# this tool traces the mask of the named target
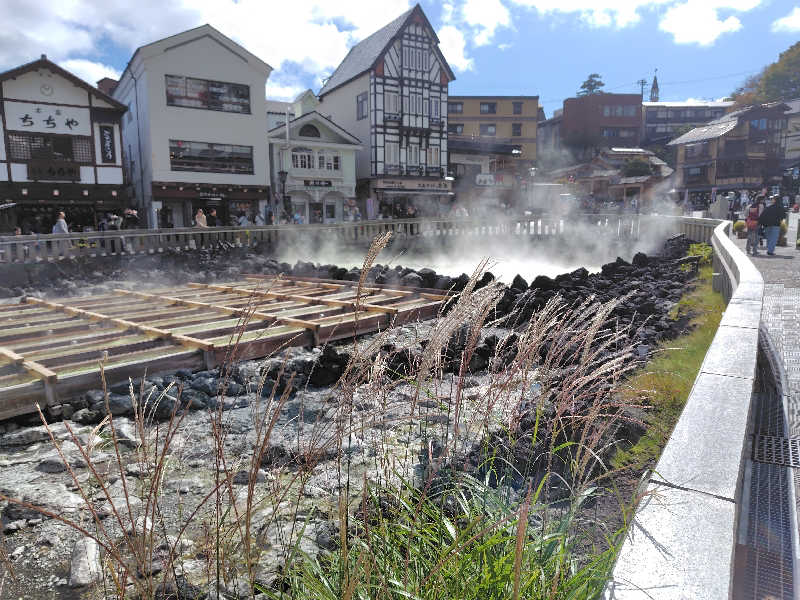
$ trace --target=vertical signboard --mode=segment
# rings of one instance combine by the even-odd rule
[[[105,164],[109,163],[114,164],[116,163],[116,153],[114,137],[114,128],[110,125],[99,125],[100,139],[101,162]]]

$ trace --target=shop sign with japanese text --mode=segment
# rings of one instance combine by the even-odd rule
[[[13,101],[4,101],[4,109],[7,129],[11,131],[24,131],[29,132],[91,136],[89,108]]]
[[[101,158],[102,163],[116,163],[116,153],[114,135],[114,128],[110,125],[99,125],[100,138]]]

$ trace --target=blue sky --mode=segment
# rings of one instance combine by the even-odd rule
[[[607,91],[636,92],[638,78],[652,79],[654,68],[658,68],[662,100],[724,97],[750,74],[777,59],[778,54],[800,39],[800,0],[446,0],[442,2],[422,0],[422,6],[441,39],[441,48],[458,77],[451,87],[451,94],[539,95],[548,117],[564,98],[572,96],[590,71],[602,74]],[[204,23],[212,24],[274,67],[266,92],[270,98],[289,99],[309,87],[316,91],[353,45],[412,6],[410,0],[339,0],[334,3],[317,0],[294,0],[290,3],[273,0],[138,0],[134,11],[126,0],[4,0],[4,26],[0,34],[0,69],[10,68],[44,54],[92,83],[103,76],[119,76],[135,47]]]

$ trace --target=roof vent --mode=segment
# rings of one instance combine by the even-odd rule
[[[47,56],[46,54],[42,54],[41,56],[41,60],[47,60]]]

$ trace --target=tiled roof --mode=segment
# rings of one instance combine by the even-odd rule
[[[390,42],[400,31],[414,9],[412,8],[381,29],[366,38],[354,46],[327,81],[319,92],[320,97],[368,70]]]
[[[738,118],[733,118],[724,120],[720,119],[703,126],[695,128],[668,143],[671,146],[704,141],[721,137],[735,128],[738,123]]]

